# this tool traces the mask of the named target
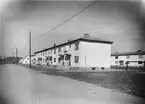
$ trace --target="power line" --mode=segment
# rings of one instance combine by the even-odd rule
[[[66,20],[55,27],[46,32],[45,33],[38,36],[30,40],[32,41],[37,39],[41,37],[42,36],[46,35],[56,29],[63,25],[78,15],[83,12],[87,9],[93,5],[98,1],[100,0],[97,0],[95,1],[86,7],[75,14]],[[30,44],[27,43],[24,47],[23,49],[24,49]]]
[[[51,29],[43,34],[40,35],[32,39],[32,41],[37,39],[41,37],[42,36],[46,35],[52,31],[58,28],[66,23],[78,15],[83,12],[90,7],[95,4],[98,0],[95,1],[86,7],[75,14],[66,20],[55,27]]]

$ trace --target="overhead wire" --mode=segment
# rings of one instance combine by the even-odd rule
[[[45,35],[46,35],[51,32],[63,25],[78,15],[83,12],[90,7],[95,4],[98,0],[95,1],[86,7],[75,14],[66,20],[61,23],[55,27],[54,27],[48,31],[32,39],[32,41],[37,39]]]
[[[44,33],[30,40],[33,41],[45,35],[46,35],[51,32],[63,25],[74,18],[75,17],[77,16],[89,8],[97,2],[100,0],[95,0],[95,1],[83,9],[73,15],[74,16],[69,17],[69,18],[58,25],[54,27],[48,31],[47,31]],[[24,48],[28,46],[28,43],[27,43]]]

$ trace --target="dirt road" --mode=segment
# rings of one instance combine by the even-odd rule
[[[141,98],[135,96],[119,93],[121,92],[114,92],[108,89],[103,88],[90,84],[79,81],[73,80],[68,78],[55,76],[46,75],[38,72],[21,66],[14,65],[8,64],[10,65],[2,65],[0,66],[1,74],[0,76],[1,80],[1,87],[0,85],[1,92],[1,96],[5,102],[7,104],[144,104],[144,100]]]

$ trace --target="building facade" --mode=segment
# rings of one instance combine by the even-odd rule
[[[42,65],[55,66],[74,67],[101,67],[108,68],[110,67],[111,55],[111,46],[113,42],[90,37],[89,34],[85,34],[84,37],[77,39],[68,41],[68,42],[62,44],[56,45],[54,43],[54,46],[47,49],[42,50],[34,53],[37,61],[36,63]]]
[[[135,52],[130,52],[116,53],[111,54],[111,65],[114,66],[126,66],[126,63],[128,60],[129,64],[127,65],[134,67],[144,67],[145,57],[145,51],[137,51]]]
[[[21,64],[30,64],[30,57],[28,56],[27,56],[23,58],[18,62]],[[35,55],[31,55],[31,60],[31,64],[36,64],[37,61],[36,60]]]

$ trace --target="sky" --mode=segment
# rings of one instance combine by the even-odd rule
[[[127,52],[141,50],[145,50],[145,38],[144,34],[145,26],[145,21],[144,19],[145,13],[144,14],[145,4],[142,0],[136,1],[129,0],[125,1],[119,0],[120,1],[115,0],[111,1],[102,1],[100,0],[93,5],[89,8],[66,23],[60,27],[49,33],[43,36],[32,41],[32,53],[49,47],[53,46],[54,43],[58,44],[63,43],[70,39],[75,39],[81,37],[86,33],[89,33],[93,37],[100,38],[113,41],[112,48],[112,52]],[[4,5],[0,5],[4,9],[1,9],[0,14],[0,55],[11,56],[15,55],[16,47],[18,50],[18,56],[24,56],[28,54],[29,31],[31,31],[32,39],[40,35],[45,33],[56,26],[63,22],[72,16],[92,3],[94,1],[41,1],[19,0],[15,1],[15,0],[11,1],[9,0]]]

